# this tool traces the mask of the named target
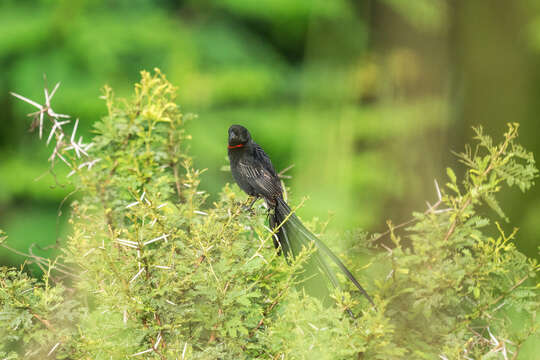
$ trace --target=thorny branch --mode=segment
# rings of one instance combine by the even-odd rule
[[[437,181],[435,179],[434,182],[438,198],[436,203],[432,205],[426,201],[428,208],[423,214],[426,215],[431,213],[436,214],[447,212],[453,209],[448,208],[444,209],[437,209],[442,202],[442,195]],[[385,236],[391,233],[395,230],[401,228],[402,228],[419,220],[415,218],[413,218],[395,226],[390,226],[392,228],[380,234],[376,237],[371,240],[372,242],[376,242]]]
[[[92,143],[84,144],[82,135],[77,138],[77,132],[79,119],[76,119],[72,130],[71,135],[67,135],[63,128],[64,125],[69,124],[72,120],[61,120],[64,119],[70,119],[69,115],[57,113],[52,108],[51,101],[60,85],[59,81],[50,93],[48,87],[44,85],[44,105],[14,92],[10,92],[11,95],[29,104],[38,109],[36,112],[29,113],[28,116],[34,118],[30,129],[33,130],[39,126],[39,138],[42,139],[46,119],[52,125],[46,140],[46,145],[49,145],[54,137],[55,143],[51,154],[48,159],[51,163],[51,174],[54,167],[55,158],[60,158],[71,170],[68,177],[85,167],[89,170],[102,159],[91,159],[87,151],[95,144]],[[31,259],[39,266],[51,265],[49,260],[32,254],[26,254],[11,248],[4,244],[0,244],[5,248],[19,255],[27,257]],[[76,277],[72,270],[61,264],[55,264],[54,269],[59,272],[69,276]],[[73,151],[75,156],[71,160],[71,164],[65,156],[69,151]],[[89,160],[77,165],[75,158],[80,160],[83,156]]]
[[[514,130],[506,134],[505,140],[500,147],[499,151],[491,155],[490,161],[488,166],[482,173],[480,177],[484,178],[493,170],[496,160],[504,153],[513,138],[514,139],[517,135],[515,128]],[[448,240],[455,230],[456,227],[459,220],[460,216],[471,203],[473,199],[471,192],[467,194],[467,198],[460,208],[458,209],[455,217],[444,239],[446,241]]]
[[[64,162],[69,168],[73,170],[70,174],[71,176],[75,170],[86,166],[90,169],[93,164],[99,161],[99,159],[92,160],[92,164],[89,162],[82,164],[77,167],[69,162],[64,156],[68,151],[74,151],[76,158],[80,158],[83,155],[89,158],[88,151],[93,145],[93,143],[85,144],[81,135],[77,141],[76,136],[79,120],[76,118],[71,136],[66,136],[63,126],[70,123],[72,120],[60,120],[70,118],[70,116],[65,114],[60,114],[54,111],[51,104],[51,100],[60,86],[60,82],[58,82],[50,93],[46,85],[44,88],[45,102],[43,105],[14,92],[10,92],[11,95],[29,104],[38,109],[36,112],[29,113],[28,116],[34,118],[31,128],[32,131],[36,126],[39,127],[39,139],[43,138],[44,121],[46,116],[49,121],[52,125],[46,140],[48,146],[54,137],[56,143],[49,158],[52,167],[54,167],[54,162],[57,157]]]
[[[5,244],[0,244],[3,247],[13,253],[26,257],[30,259],[35,263],[39,265],[45,266],[45,265],[49,266],[56,271],[68,276],[76,278],[79,276],[74,273],[74,270],[62,264],[56,262],[52,265],[49,259],[32,254],[27,254],[23,252],[16,250]]]

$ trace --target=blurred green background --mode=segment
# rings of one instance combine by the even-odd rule
[[[288,183],[295,203],[305,196],[310,198],[300,212],[303,217],[332,218],[330,229],[341,232],[358,227],[373,232],[384,232],[387,218],[397,224],[410,218],[411,211],[425,209],[425,201],[436,201],[434,178],[444,184],[446,165],[461,169],[449,150],[460,150],[472,137],[471,125],[483,125],[490,134],[503,134],[506,122],[521,122],[521,144],[539,155],[540,150],[538,115],[540,111],[540,1],[396,0],[358,1],[346,0],[107,0],[3,0],[0,5],[0,227],[8,233],[12,247],[46,254],[65,233],[66,210],[58,217],[59,203],[71,191],[61,165],[56,167],[58,183],[48,171],[47,158],[51,150],[28,131],[32,108],[9,95],[10,90],[42,102],[44,72],[50,85],[63,82],[53,101],[55,110],[81,119],[79,129],[89,137],[93,123],[106,113],[105,104],[99,99],[101,86],[110,84],[118,96],[129,96],[141,70],[159,67],[179,89],[179,101],[184,111],[200,115],[189,126],[196,166],[207,169],[201,186],[215,198],[221,187],[233,178],[221,169],[226,163],[226,129],[233,123],[244,124],[271,157],[278,171],[294,163]],[[520,227],[519,248],[529,256],[537,257],[540,210],[540,187],[525,194],[516,191],[507,193],[501,203],[511,219],[511,225]],[[1,250],[0,264],[18,264],[24,259]]]

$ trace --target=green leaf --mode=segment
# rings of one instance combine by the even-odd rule
[[[449,167],[447,167],[446,170],[448,176],[453,184],[456,184],[457,179],[455,174],[453,170]]]

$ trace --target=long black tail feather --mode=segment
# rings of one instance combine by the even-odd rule
[[[303,247],[309,248],[311,244],[315,245],[316,249],[307,263],[306,270],[308,276],[316,277],[316,272],[321,272],[325,274],[335,288],[339,288],[339,283],[334,272],[325,260],[321,253],[326,254],[338,267],[343,273],[359,290],[374,307],[375,305],[372,299],[366,291],[342,262],[327,246],[305,227],[295,214],[291,212],[290,208],[282,198],[277,198],[274,213],[270,215],[270,225],[272,229],[277,229],[276,234],[283,253],[286,258],[292,257],[294,259],[301,251]]]

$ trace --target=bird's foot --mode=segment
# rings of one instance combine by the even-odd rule
[[[245,204],[242,206],[242,210],[248,212],[252,215],[255,215],[255,211],[253,208],[254,203],[260,198],[258,197],[252,197],[252,199],[249,204]]]
[[[242,211],[246,212],[251,216],[255,216],[256,214],[256,213],[255,209],[251,207],[244,204],[243,206],[242,204]]]

